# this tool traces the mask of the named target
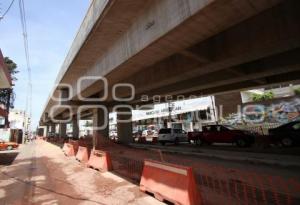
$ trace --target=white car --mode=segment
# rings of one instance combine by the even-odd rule
[[[117,141],[118,140],[117,131],[110,131],[109,133],[109,137],[112,141],[113,140]]]
[[[142,137],[147,137],[148,136],[148,132],[150,131],[146,130],[143,130],[142,133]]]
[[[158,142],[162,144],[163,145],[168,142],[175,143],[176,145],[180,143],[181,142],[188,142],[188,138],[187,134],[184,130],[180,129],[166,128],[162,128],[164,129],[160,129],[158,135]]]

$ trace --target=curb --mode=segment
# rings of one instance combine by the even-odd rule
[[[263,159],[248,157],[241,157],[227,156],[219,154],[214,154],[202,152],[201,153],[192,151],[190,152],[174,150],[169,148],[163,149],[159,147],[152,147],[141,145],[136,145],[130,144],[131,147],[139,149],[146,149],[152,151],[154,150],[152,149],[160,149],[162,152],[167,153],[179,154],[183,155],[200,157],[207,158],[211,158],[223,160],[238,162],[253,164],[259,165],[276,166],[282,167],[285,168],[293,168],[300,169],[300,163],[298,162],[283,162],[283,163],[278,160],[273,160]],[[242,155],[242,152],[234,152],[237,153],[241,153]]]

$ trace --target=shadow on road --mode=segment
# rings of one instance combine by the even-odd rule
[[[20,152],[0,152],[0,165],[4,165],[6,166],[12,164],[12,163],[15,159],[19,153]]]

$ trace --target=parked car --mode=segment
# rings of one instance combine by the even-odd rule
[[[158,132],[156,130],[148,129],[149,130],[145,130],[141,133],[141,137],[145,138],[146,141],[151,141],[154,139],[152,138],[157,138],[158,136]]]
[[[188,132],[188,139],[189,143],[193,143],[198,144],[202,142],[202,141],[199,140],[202,135],[202,131],[194,131],[192,132]]]
[[[188,138],[190,142],[192,141],[197,142],[195,143],[201,145],[204,143],[210,144],[215,143],[236,143],[237,145],[241,147],[245,147],[250,145],[254,143],[255,139],[255,138],[254,134],[248,131],[238,130],[230,126],[224,125],[208,125],[203,127],[203,131],[201,132],[189,132],[188,134]]]
[[[168,142],[175,143],[176,145],[180,143],[181,142],[188,142],[188,139],[187,134],[184,130],[180,129],[166,128],[162,128],[164,129],[160,129],[158,135],[158,142],[162,144],[163,145]]]
[[[148,136],[148,132],[151,132],[147,130],[143,130],[142,133],[141,137],[142,136],[143,137],[147,137]]]
[[[134,138],[138,138],[142,136],[142,131],[140,130],[134,130],[132,134]]]
[[[132,134],[133,139],[134,141],[138,141],[142,136],[142,131],[140,130],[134,130]]]
[[[269,138],[271,143],[276,144],[280,144],[284,146],[288,147],[300,144],[300,120],[295,121],[291,122],[284,124],[276,128],[269,129]]]
[[[0,150],[8,150],[17,149],[19,145],[17,143],[13,142],[5,142],[4,140],[0,139]]]

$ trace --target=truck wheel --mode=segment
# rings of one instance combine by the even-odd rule
[[[174,140],[175,145],[179,145],[179,139],[177,138],[175,138],[175,142]]]
[[[200,146],[203,145],[203,141],[201,139],[197,139],[196,141],[196,145]]]
[[[286,147],[291,147],[293,144],[293,140],[292,139],[288,137],[284,137],[281,141],[282,145]]]
[[[212,142],[206,142],[206,144],[210,146],[211,144],[212,146]]]
[[[165,144],[165,142],[160,142],[160,143],[163,147]]]
[[[243,139],[238,139],[236,140],[237,146],[242,147],[246,147],[247,146],[247,142]]]

